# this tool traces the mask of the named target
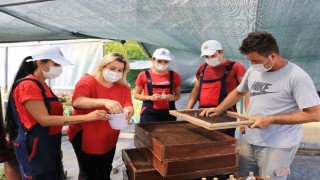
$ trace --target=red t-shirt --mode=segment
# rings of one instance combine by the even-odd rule
[[[23,81],[14,89],[13,94],[14,99],[17,111],[21,121],[25,128],[28,130],[34,126],[37,122],[31,115],[24,105],[25,102],[29,100],[39,100],[44,101],[42,94],[42,92],[38,85],[33,81],[29,80],[24,80],[26,81]],[[53,97],[53,95],[51,92],[50,88],[44,83],[42,83],[42,84],[46,91],[45,93],[47,97]],[[29,75],[25,77],[35,79],[41,82],[38,78],[33,75]],[[50,107],[53,108],[55,107]]]
[[[162,75],[156,74],[149,70],[150,75],[152,80],[152,84],[155,85],[169,85],[170,83],[170,71],[167,72],[169,73]],[[138,78],[137,76],[136,83],[134,83],[138,86],[142,86],[144,90],[144,94],[147,95],[148,95],[147,84],[147,79],[146,74],[143,70],[143,72],[139,73]],[[170,106],[169,101],[165,100],[160,100],[162,101],[154,101],[153,104],[155,109],[169,109]],[[181,78],[179,74],[175,72],[173,72],[173,88],[179,87],[181,84]],[[157,88],[153,88],[153,93],[156,94],[154,93],[162,94],[163,90],[164,89]],[[164,92],[167,94],[171,93],[167,90],[167,91]]]
[[[72,139],[79,130],[82,129],[82,150],[87,153],[92,154],[105,154],[116,146],[119,134],[119,130],[112,129],[108,121],[101,120],[101,121],[84,122],[80,124],[70,125],[67,131],[69,138]],[[76,84],[72,99],[74,100],[80,97],[98,98],[102,98],[107,99],[118,101],[123,107],[129,106],[133,106],[131,96],[131,92],[129,87],[125,85],[121,85],[115,82],[112,87],[108,88],[105,87],[96,80],[93,76],[87,74],[81,78],[77,84]],[[86,114],[98,109],[108,111],[106,107],[102,106],[101,107],[89,109],[84,109],[74,108],[73,115],[81,115]]]
[[[237,84],[239,84],[237,79],[243,77],[246,71],[245,67],[240,63],[238,62],[236,62],[233,66],[226,79],[226,87],[227,93],[229,93],[239,85]],[[209,65],[206,68],[204,73],[203,80],[208,80],[217,79],[223,77],[226,67],[227,66],[232,62],[229,60],[227,60],[222,66],[218,67],[213,67]],[[196,73],[196,78],[200,81],[199,76],[202,71],[204,67],[205,63],[204,63],[200,65]]]

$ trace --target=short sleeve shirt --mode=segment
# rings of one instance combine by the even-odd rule
[[[25,80],[20,83],[19,84],[14,90],[13,92],[13,96],[18,114],[22,123],[27,130],[28,130],[36,124],[37,124],[37,122],[31,115],[27,109],[24,105],[24,103],[30,100],[37,100],[44,101],[42,94],[42,92],[38,85],[33,81],[29,80]],[[50,88],[44,83],[42,83],[43,87],[44,87],[46,92],[45,93],[47,97],[53,97],[53,95],[51,92]],[[36,76],[32,75],[29,75],[25,77],[27,78],[31,78],[40,81]]]
[[[249,68],[242,81],[236,89],[240,92],[250,92],[250,100],[247,114],[251,116],[264,116],[284,114],[288,114],[301,111],[302,109],[318,105],[320,104],[319,98],[312,80],[306,72],[296,65],[290,62],[285,66],[277,71],[269,72],[259,72]],[[300,143],[302,137],[301,124],[291,125],[282,125],[274,124],[264,129],[250,128],[246,128],[246,138],[248,142],[255,145],[278,148],[286,148],[291,147]]]

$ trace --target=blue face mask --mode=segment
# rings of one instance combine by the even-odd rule
[[[271,68],[265,68],[264,64],[269,60],[269,57],[268,57],[263,64],[252,64],[251,67],[255,70],[259,72],[267,72],[268,71],[273,67],[274,61],[273,61],[271,66],[269,67]]]

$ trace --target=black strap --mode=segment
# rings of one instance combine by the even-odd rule
[[[48,110],[49,113],[50,111],[51,106],[50,105],[49,100],[45,94],[46,91],[42,84],[42,83],[35,79],[29,78],[22,78],[18,80],[12,85],[10,96],[9,99],[10,103],[10,107],[13,113],[13,117],[17,126],[23,125],[18,121],[20,121],[19,118],[17,110],[15,104],[13,96],[13,92],[16,87],[22,82],[28,80],[30,80],[36,83],[37,85],[41,90],[42,96],[43,96],[45,105]],[[26,132],[28,130],[23,126],[21,127],[23,127]],[[52,94],[54,95],[53,92]],[[57,98],[56,96],[55,98]]]
[[[200,71],[199,80],[200,81],[198,95],[199,105],[201,105],[201,98],[200,98],[202,87],[203,82],[204,72],[206,68],[208,65],[209,64],[205,63],[203,68],[201,72]]]
[[[145,71],[145,72],[147,79],[147,91],[149,96],[152,96],[153,92],[152,93],[153,88],[151,76],[149,72],[149,70]]]
[[[203,68],[201,72],[200,71],[199,79],[200,83],[199,85],[198,98],[199,104],[201,107],[201,99],[200,97],[203,83],[213,83],[219,81],[221,81],[221,86],[220,90],[219,103],[220,104],[227,95],[226,86],[226,78],[232,69],[232,68],[235,63],[233,61],[227,66],[226,67],[223,77],[216,79],[207,80],[203,80],[204,76],[204,74],[205,70],[208,65],[209,64],[205,63]]]
[[[173,94],[174,84],[174,72],[172,71],[170,71],[170,81],[169,81],[171,86],[170,87],[170,94],[174,95]],[[175,101],[170,101],[169,104],[170,104],[170,108],[171,110],[176,109],[175,106]]]
[[[227,87],[226,83],[226,79],[228,75],[232,69],[232,68],[235,63],[236,62],[231,62],[227,67],[226,65],[226,69],[222,78],[221,79],[221,86],[220,91],[219,104],[224,100],[227,95],[227,90],[226,85]]]

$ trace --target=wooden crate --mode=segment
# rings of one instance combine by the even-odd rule
[[[237,158],[237,154],[234,153],[230,154],[219,155],[213,156],[201,156],[189,158],[161,161],[141,142],[137,136],[135,135],[134,144],[138,149],[159,172],[164,177],[176,175],[185,175],[192,176],[196,172],[199,177],[205,176],[210,170],[211,174],[209,175],[215,175],[233,173],[236,171]]]
[[[160,174],[144,156],[136,149],[123,149],[122,152],[122,158],[126,167],[128,176],[130,180],[148,180],[152,179],[156,180],[163,179],[163,178]]]
[[[130,180],[180,180],[187,179],[192,180],[190,179],[196,178],[196,180],[198,180],[202,177],[207,176],[209,176],[213,174],[219,173],[219,170],[212,170],[200,172],[194,172],[186,174],[172,176],[164,177],[160,174],[144,156],[140,153],[138,149],[125,149],[123,150],[122,151],[122,157],[127,170],[125,172]],[[230,168],[230,171],[235,171],[235,169]],[[221,174],[223,173],[221,170]]]
[[[226,129],[252,125],[255,122],[252,120],[248,120],[251,118],[248,116],[237,113],[229,111],[227,111],[220,116],[214,117],[205,117],[198,115],[204,110],[202,109],[186,109],[184,110],[171,110],[169,111],[171,115],[175,116],[181,119],[210,130],[213,130]],[[241,121],[235,121],[238,117]]]
[[[177,121],[175,122],[158,122],[152,123],[136,124],[135,129],[135,134],[148,149],[161,161],[173,160],[207,156],[213,156],[229,154],[237,154],[237,140],[234,138],[217,131],[211,131],[200,127],[188,122],[182,121]]]

